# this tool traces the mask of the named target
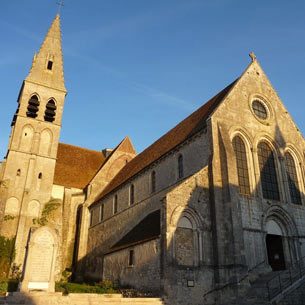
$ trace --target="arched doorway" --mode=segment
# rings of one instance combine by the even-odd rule
[[[284,250],[284,243],[283,236],[284,236],[283,232],[281,228],[277,222],[273,220],[268,220],[266,227],[267,232],[266,239],[266,245],[268,257],[268,262],[271,267],[273,271],[283,270],[286,269],[285,257]]]

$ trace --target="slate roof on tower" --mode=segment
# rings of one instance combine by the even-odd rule
[[[129,179],[173,149],[202,129],[206,124],[207,119],[223,100],[237,81],[237,79],[216,95],[172,129],[129,162],[114,178],[95,200],[98,201],[105,196],[117,188]]]

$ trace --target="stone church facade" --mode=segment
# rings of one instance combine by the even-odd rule
[[[72,268],[74,280],[96,280],[109,279],[123,286],[161,294],[172,304],[214,304],[250,285],[249,278],[273,270],[282,270],[305,255],[304,139],[255,57],[252,53],[251,62],[241,76],[141,153],[136,153],[130,139],[126,137],[113,150],[94,151],[59,142],[62,115],[66,93],[61,46],[60,20],[58,15],[53,22],[39,51],[34,57],[30,73],[24,81],[18,97],[18,107],[13,120],[7,155],[0,167],[0,234],[9,237],[15,237],[16,258],[14,262],[22,271],[26,268],[30,241],[42,230],[47,228],[56,241],[54,273],[57,281],[65,268]]]

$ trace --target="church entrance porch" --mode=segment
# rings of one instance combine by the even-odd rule
[[[284,253],[283,243],[282,236],[278,235],[271,234],[267,234],[266,239],[266,244],[268,256],[268,262],[271,267],[273,271],[285,270],[286,268]]]

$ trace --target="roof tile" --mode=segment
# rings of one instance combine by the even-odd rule
[[[205,126],[207,118],[217,107],[225,97],[236,82],[236,80],[229,85],[206,103],[181,122],[137,156],[128,163],[121,170],[95,200],[97,201],[117,188],[122,184],[161,157],[193,135]]]

